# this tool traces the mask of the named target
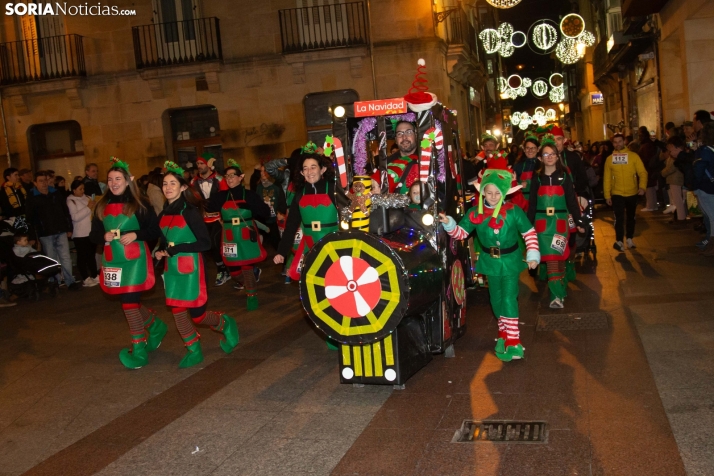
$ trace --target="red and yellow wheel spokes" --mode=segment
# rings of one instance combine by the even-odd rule
[[[454,261],[452,268],[451,277],[451,284],[454,297],[456,303],[460,306],[462,305],[465,299],[465,280],[463,268],[461,263],[458,259]]]

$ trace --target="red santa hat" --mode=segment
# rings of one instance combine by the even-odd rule
[[[491,158],[486,161],[486,167],[480,172],[478,176],[470,180],[469,179],[469,184],[473,184],[476,189],[480,192],[481,181],[486,170],[502,170],[511,174],[511,188],[507,191],[506,195],[510,195],[523,187],[516,180],[516,175],[508,164],[507,155],[508,157],[508,151],[504,150],[500,150],[494,154]]]
[[[429,109],[437,103],[437,97],[435,94],[428,92],[428,82],[425,76],[425,59],[419,59],[417,73],[408,94],[404,96],[404,98],[408,105],[409,109],[415,112],[421,112]]]
[[[554,125],[550,130],[550,132],[553,136],[558,137],[558,136],[563,137],[565,137],[564,132],[562,128],[556,125]]]

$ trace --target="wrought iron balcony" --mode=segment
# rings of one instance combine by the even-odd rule
[[[363,2],[352,2],[336,4],[280,10],[279,14],[283,53],[291,53],[366,45],[368,41],[365,7]]]
[[[8,85],[86,75],[82,36],[72,34],[11,42],[0,44],[0,84]]]
[[[460,7],[456,7],[454,12],[447,17],[444,24],[446,33],[446,42],[451,45],[464,44],[468,45],[472,52],[477,53],[477,48],[476,31],[472,24],[470,23],[466,14]]]
[[[177,65],[211,61],[218,61],[223,60],[219,21],[217,17],[211,17],[180,21],[152,24],[132,27],[134,50],[137,69]]]

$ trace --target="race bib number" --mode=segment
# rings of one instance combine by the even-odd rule
[[[104,278],[104,283],[106,287],[119,288],[121,285],[122,268],[113,268],[103,267],[102,270]]]
[[[572,215],[569,215],[568,218],[568,223],[569,229],[574,229],[575,227],[575,223],[573,218]]]
[[[551,248],[556,251],[560,254],[562,255],[564,252],[566,245],[566,239],[565,237],[561,235],[555,234],[552,239]]]
[[[304,255],[305,254],[301,255],[296,269],[297,273],[301,275],[304,264]]]
[[[628,163],[628,155],[626,154],[613,154],[612,157],[612,164],[615,165],[627,165]]]
[[[235,243],[223,243],[223,253],[224,257],[229,258],[236,258],[237,256],[237,244]]]
[[[297,247],[301,241],[303,236],[303,233],[302,228],[298,228],[298,230],[295,236],[294,243]]]

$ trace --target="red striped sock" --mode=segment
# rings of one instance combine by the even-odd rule
[[[506,332],[506,341],[505,343],[506,347],[510,346],[514,346],[520,344],[520,336],[518,324],[518,318],[501,317],[500,319],[504,321],[504,325]]]
[[[126,304],[122,304],[122,308],[129,326],[130,332],[133,336],[134,335],[144,334],[144,320],[141,314],[140,310],[141,304],[135,303],[128,303]]]
[[[193,325],[192,321],[189,317],[188,310],[185,308],[173,308],[172,311],[175,321],[177,330],[183,339],[185,340],[193,335],[197,331]]]
[[[195,324],[206,325],[210,326],[211,328],[222,327],[222,322],[223,320],[222,315],[223,313],[219,311],[206,311],[202,316],[191,318]]]

